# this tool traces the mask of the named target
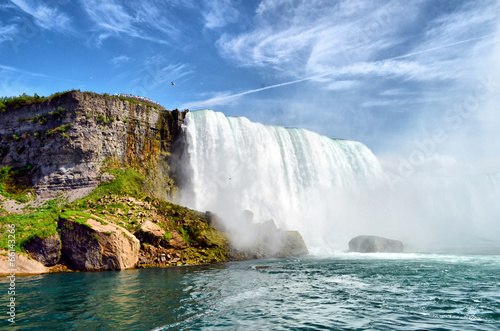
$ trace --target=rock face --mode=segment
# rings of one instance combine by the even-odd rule
[[[167,199],[173,187],[169,174],[171,167],[169,155],[173,141],[181,132],[180,128],[186,113],[177,111],[167,112],[163,107],[144,103],[133,102],[116,97],[87,92],[71,91],[41,103],[35,103],[16,109],[7,109],[0,113],[0,165],[17,168],[30,167],[15,179],[26,187],[34,189],[38,197],[47,198],[55,198],[60,191],[82,195],[89,192],[107,178],[101,178],[100,171],[106,160],[116,160],[125,166],[130,166],[142,170],[144,175],[154,183],[153,192],[158,198]]]
[[[52,266],[56,265],[59,261],[61,257],[61,243],[60,239],[57,235],[46,238],[37,237],[32,241],[25,246],[26,250],[30,253],[31,257],[38,261],[46,266]]]
[[[15,275],[33,275],[47,273],[49,272],[49,268],[46,267],[41,263],[35,260],[29,258],[22,254],[16,253],[15,267],[17,270]],[[12,269],[8,260],[7,251],[3,250],[0,250],[0,275],[9,275],[13,272],[9,270]]]
[[[75,269],[88,271],[101,270],[121,270],[135,267],[138,262],[138,256],[140,243],[138,239],[125,229],[116,225],[90,218],[83,224],[71,219],[60,218],[58,224],[61,235],[63,256]]]
[[[140,228],[135,234],[141,243],[147,243],[156,246],[158,245],[165,235],[165,231],[160,227],[152,222],[148,220],[142,224]]]
[[[379,252],[396,253],[404,252],[404,246],[402,242],[397,240],[387,239],[382,237],[372,236],[359,236],[354,238],[349,241],[349,251],[353,252],[366,253],[375,253]]]

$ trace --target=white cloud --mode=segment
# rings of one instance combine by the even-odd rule
[[[235,100],[232,93],[228,91],[223,92],[218,92],[214,93],[214,96],[204,100],[185,103],[178,107],[181,109],[190,109],[194,110],[201,109],[212,109],[212,107],[224,105],[229,105],[235,103]]]
[[[110,30],[114,32],[122,32],[130,34],[135,33],[132,26],[132,18],[127,14],[122,6],[112,1],[104,2],[91,0],[91,1],[84,1],[84,8],[89,15],[98,25],[106,30]]]
[[[124,63],[129,62],[133,59],[126,55],[121,55],[116,57],[112,59],[111,58],[111,62],[115,65],[120,65]]]
[[[358,86],[360,83],[359,81],[345,80],[337,80],[339,81],[334,81],[328,84],[325,88],[325,89],[330,90],[344,90],[351,89]]]
[[[13,24],[7,25],[1,25],[1,21],[0,24],[0,43],[4,42],[5,41],[13,40],[14,36],[18,33],[18,29],[17,25]]]
[[[10,0],[17,6],[22,10],[33,17],[36,24],[44,29],[57,31],[58,32],[70,32],[72,29],[70,24],[71,22],[69,17],[65,13],[61,12],[58,8],[50,7],[46,5],[42,2],[35,0],[31,1],[27,0]]]
[[[203,15],[205,20],[205,28],[212,29],[222,27],[230,23],[236,22],[238,20],[239,14],[237,10],[232,6],[230,0],[211,0],[206,2],[208,9]]]
[[[430,20],[423,30],[416,30],[416,26],[421,29],[422,23],[416,21],[429,14],[424,12],[429,2],[425,1],[406,2],[392,1],[381,7],[378,3],[355,0],[339,2],[335,5],[328,1],[298,1],[264,0],[257,9],[254,18],[255,26],[245,32],[238,34],[223,34],[217,44],[222,55],[238,65],[246,67],[274,68],[276,72],[293,79],[326,73],[374,75],[381,77],[385,75],[389,78],[399,76],[416,81],[457,79],[470,68],[463,65],[469,50],[482,41],[476,38],[482,33],[491,33],[491,26],[498,16],[495,2],[482,0],[480,8],[476,8],[475,3],[467,4],[453,12],[442,15]],[[397,32],[414,29],[412,40],[408,38],[409,33]]]
[[[177,85],[181,85],[184,79],[185,79],[194,73],[194,71],[189,64],[183,63],[171,63],[168,59],[161,55],[157,55],[147,58],[142,64],[139,69],[136,68],[131,72],[126,73],[133,76],[129,87],[134,94],[143,95],[148,95],[151,91],[159,89],[163,91],[166,88],[171,86],[171,82],[173,82]]]
[[[97,0],[82,0],[82,6],[88,16],[95,24],[94,30],[99,33],[99,45],[106,39],[114,36],[138,38],[161,44],[170,44],[174,41],[178,41],[182,33],[180,29],[175,23],[177,21],[169,9],[182,5],[180,3],[172,2],[161,3],[138,1],[128,1],[112,0],[104,2]],[[189,4],[181,6],[190,8]]]
[[[379,7],[376,3],[353,1],[342,1],[335,5],[328,1],[300,1],[292,3],[287,1],[263,1],[258,8],[254,19],[256,23],[254,29],[238,35],[225,34],[220,38],[218,45],[222,55],[242,66],[272,66],[292,77],[322,73],[326,67],[330,69],[355,62],[368,60],[378,51],[386,49],[398,43],[398,39],[392,36],[393,25],[402,21],[402,6],[393,9],[394,5]],[[410,4],[404,13],[410,12],[414,5]],[[411,21],[414,15],[406,16],[404,21]]]

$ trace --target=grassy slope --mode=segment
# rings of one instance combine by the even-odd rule
[[[180,235],[186,244],[186,248],[181,250],[182,262],[192,264],[218,262],[227,260],[227,240],[225,236],[208,226],[203,214],[178,205],[151,197],[148,193],[150,189],[149,185],[141,175],[132,169],[112,169],[107,171],[115,177],[113,181],[101,185],[86,197],[71,203],[65,203],[55,199],[38,208],[26,207],[23,214],[9,214],[0,217],[0,249],[7,249],[7,224],[16,224],[16,250],[25,251],[24,246],[36,237],[46,237],[57,234],[57,221],[60,215],[76,217],[85,222],[85,219],[97,217],[122,226],[133,233],[139,228],[142,221],[151,220],[164,229],[166,233],[164,238],[167,242],[174,232]],[[10,193],[9,198],[17,198]],[[0,184],[3,185],[4,179]]]

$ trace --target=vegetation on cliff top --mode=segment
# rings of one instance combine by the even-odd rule
[[[72,91],[65,91],[63,92],[58,92],[46,97],[40,96],[36,93],[32,96],[28,95],[25,93],[19,96],[13,96],[9,97],[5,96],[0,98],[0,111],[5,111],[9,108],[18,109],[24,106],[36,103],[41,103],[58,96],[59,96]]]
[[[0,112],[4,112],[9,109],[13,109],[16,110],[21,108],[21,107],[33,104],[42,103],[46,101],[62,95],[76,91],[81,92],[80,90],[72,89],[74,90],[69,90],[52,94],[48,96],[40,96],[36,93],[33,95],[29,95],[25,93],[21,95],[17,96],[4,96],[0,97]],[[94,92],[86,91],[82,91],[85,93],[89,93],[103,96],[108,97],[112,97],[117,98],[123,101],[127,101],[131,103],[138,104],[142,104],[158,109],[160,108],[156,104],[128,97],[120,96],[114,96],[107,93],[99,94]]]

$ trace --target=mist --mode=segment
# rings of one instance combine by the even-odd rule
[[[423,2],[408,3],[390,0],[382,5],[358,1],[350,2],[339,1],[335,6],[310,6],[305,3],[260,6],[254,15],[257,24],[240,33],[222,35],[217,44],[222,56],[243,67],[256,69],[262,80],[261,87],[190,103],[190,108],[210,107],[227,115],[243,116],[254,122],[285,127],[303,128],[331,138],[342,138],[363,143],[369,149],[356,152],[344,150],[344,155],[361,158],[371,155],[365,165],[372,171],[358,175],[356,167],[344,166],[341,156],[335,165],[317,166],[328,150],[315,150],[307,157],[298,149],[296,157],[280,158],[284,152],[270,148],[275,136],[256,136],[250,124],[225,130],[208,126],[189,143],[194,153],[203,139],[213,139],[203,147],[212,153],[194,163],[188,160],[193,178],[188,189],[181,193],[181,200],[192,207],[213,210],[236,224],[242,211],[248,209],[255,213],[254,222],[262,222],[272,218],[280,228],[300,231],[312,252],[323,253],[347,249],[347,243],[353,236],[369,234],[402,240],[409,251],[499,252],[500,231],[499,175],[500,169],[500,63],[499,4],[494,1]],[[276,20],[284,5],[291,20]],[[337,181],[334,176],[356,180]],[[317,171],[328,168],[332,173]]]
[[[244,118],[232,118],[210,111],[188,113],[185,128],[187,153],[184,160],[187,182],[183,185],[179,197],[180,203],[202,211],[208,210],[217,214],[237,245],[250,246],[258,237],[242,214],[246,209],[254,214],[253,223],[263,223],[271,218],[280,229],[300,231],[310,251],[315,254],[329,254],[346,250],[348,241],[357,235],[376,235],[403,241],[407,251],[436,252],[490,253],[499,247],[500,223],[500,208],[497,202],[500,192],[500,174],[468,173],[456,165],[456,159],[436,154],[433,140],[419,141],[421,149],[415,149],[407,159],[392,160],[387,158],[381,163],[363,144],[342,140],[333,140],[306,130],[282,128],[253,123]],[[427,158],[426,152],[433,152]]]

